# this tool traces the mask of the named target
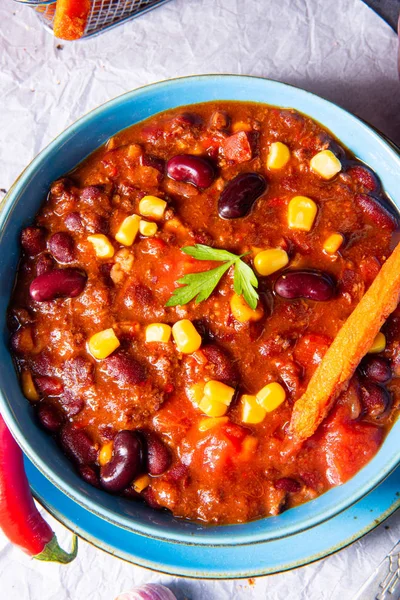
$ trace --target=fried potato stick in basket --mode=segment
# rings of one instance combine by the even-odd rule
[[[53,29],[56,37],[66,40],[75,40],[80,38],[83,36],[91,8],[91,0],[57,0]]]

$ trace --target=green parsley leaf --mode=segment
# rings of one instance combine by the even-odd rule
[[[240,259],[246,254],[241,255],[237,255],[225,250],[217,249],[201,244],[197,244],[194,246],[188,246],[180,249],[186,254],[198,260],[205,260],[222,262],[223,264],[211,270],[186,275],[176,282],[182,286],[175,290],[165,306],[171,306],[184,305],[194,299],[196,303],[206,300],[214,290],[222,277],[229,268],[234,264],[234,288],[236,293],[243,296],[248,305],[254,310],[256,307],[259,296],[256,290],[258,286],[258,280],[250,266]]]
[[[228,251],[220,249],[216,249],[205,245],[199,244],[195,244],[197,245],[184,247],[181,250],[186,254],[198,260],[225,261],[236,261],[240,257]]]
[[[229,261],[211,270],[186,275],[177,282],[185,287],[180,287],[175,290],[165,306],[174,306],[187,304],[191,300],[196,297],[196,303],[206,300],[211,294],[219,282],[224,273],[234,264],[234,261]]]
[[[249,306],[252,310],[256,309],[259,296],[255,289],[258,287],[258,281],[252,269],[247,264],[240,260],[235,263],[234,278],[234,289],[237,295],[242,295]]]

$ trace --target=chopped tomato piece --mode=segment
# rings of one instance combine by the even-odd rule
[[[328,482],[332,485],[338,485],[344,483],[353,476],[376,454],[383,439],[383,430],[379,427],[369,424],[357,422],[344,422],[340,411],[336,411],[338,416],[333,418],[327,426],[321,440],[320,452],[325,455],[326,465],[326,475]]]
[[[252,152],[250,144],[247,133],[243,131],[239,131],[233,135],[229,137],[222,143],[222,147],[226,158],[233,161],[237,163],[245,162],[251,160],[252,156]]]
[[[330,337],[322,334],[309,333],[298,340],[295,349],[294,354],[295,360],[306,368],[311,365],[315,366],[319,364],[330,345],[332,341]]]

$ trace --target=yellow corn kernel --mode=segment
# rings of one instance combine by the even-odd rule
[[[158,323],[154,323],[146,326],[145,338],[146,342],[155,342],[168,343],[170,339],[172,329],[168,324]]]
[[[145,236],[148,237],[154,236],[156,233],[158,228],[156,223],[140,220],[139,227],[140,234]]]
[[[150,479],[149,475],[145,474],[141,476],[134,480],[133,485],[134,490],[138,493],[140,493],[146,488],[147,488],[150,483],[151,479]]]
[[[139,230],[140,217],[134,214],[125,218],[121,224],[114,238],[120,243],[126,246],[131,246],[133,243]]]
[[[195,384],[194,384],[187,390],[188,394],[189,397],[193,404],[197,405],[198,406],[202,400],[204,396],[204,382],[199,382]]]
[[[88,236],[87,240],[92,244],[95,252],[98,257],[103,258],[110,258],[114,256],[114,248],[112,244],[106,236],[102,234],[93,234],[95,235]]]
[[[267,168],[273,170],[277,170],[283,168],[287,163],[290,159],[290,151],[287,145],[280,142],[275,142],[270,145],[267,161]]]
[[[256,395],[256,399],[259,405],[267,412],[271,412],[274,410],[284,402],[286,397],[286,393],[284,389],[278,382],[273,382],[263,387]]]
[[[21,382],[23,393],[26,398],[31,401],[35,401],[39,400],[39,395],[37,391],[30,371],[22,371],[21,376]]]
[[[198,407],[202,412],[210,417],[219,417],[223,416],[227,411],[229,407],[221,402],[216,401],[211,399],[206,396],[205,395],[199,404]]]
[[[334,233],[329,236],[325,241],[323,245],[323,249],[326,253],[331,254],[335,254],[342,244],[344,240],[344,237],[339,233]]]
[[[142,216],[151,217],[156,219],[163,217],[167,204],[165,201],[155,196],[148,195],[148,196],[143,197],[139,204],[139,211]]]
[[[232,314],[236,320],[243,323],[250,321],[256,321],[260,320],[263,316],[263,310],[260,305],[254,310],[249,307],[247,303],[242,296],[235,294],[231,297],[230,306]]]
[[[213,400],[223,404],[229,406],[232,400],[235,390],[231,387],[219,381],[214,380],[210,380],[205,384],[204,389],[204,396],[211,400]]]
[[[310,166],[312,170],[323,178],[328,180],[335,176],[341,170],[342,166],[339,160],[332,151],[328,150],[323,150],[315,155],[310,161]]]
[[[98,461],[98,462],[100,466],[104,466],[110,462],[112,457],[113,451],[113,441],[109,441],[102,446],[99,452]]]
[[[99,359],[104,359],[110,355],[120,344],[118,339],[115,334],[113,329],[111,328],[99,332],[93,335],[90,339],[88,343],[88,347],[89,351],[94,358]]]
[[[227,423],[229,420],[229,418],[225,416],[221,417],[207,418],[201,420],[198,427],[199,431],[204,432],[221,425]]]
[[[271,248],[260,252],[255,256],[254,261],[254,265],[256,270],[260,275],[265,276],[269,275],[281,269],[287,265],[289,261],[289,257],[285,250],[281,248]]]
[[[242,419],[243,422],[249,424],[256,424],[261,423],[264,419],[266,415],[266,410],[257,403],[256,396],[246,394],[241,397]]]
[[[233,133],[235,133],[239,131],[249,132],[252,128],[250,124],[246,122],[242,121],[237,121],[232,124],[232,125],[231,129]]]
[[[186,318],[175,323],[172,328],[172,335],[179,351],[185,354],[191,354],[200,348],[202,341],[201,337],[192,323]]]
[[[296,196],[289,202],[288,213],[288,222],[289,228],[305,231],[311,231],[317,212],[317,204],[311,199],[304,196]]]
[[[369,353],[377,353],[381,352],[385,349],[386,345],[386,340],[385,335],[381,332],[379,332],[376,336],[372,345],[368,352]]]

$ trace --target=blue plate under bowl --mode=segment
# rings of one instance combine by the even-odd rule
[[[6,313],[19,256],[19,237],[21,229],[31,222],[47,194],[51,182],[69,171],[116,132],[155,114],[178,106],[215,100],[236,100],[261,102],[284,107],[292,107],[312,117],[328,128],[357,156],[379,174],[386,192],[399,207],[396,197],[400,186],[400,159],[397,151],[369,126],[337,106],[310,93],[278,82],[252,77],[215,75],[184,78],[151,85],[126,94],[100,107],[76,122],[39,154],[14,184],[2,203],[0,221],[0,326],[2,334],[0,345],[0,409],[15,438],[34,465],[58,488],[82,507],[111,523],[136,533],[171,542],[200,545],[235,546],[272,540],[299,533],[327,520],[356,502],[386,478],[400,461],[400,420],[394,425],[377,455],[350,481],[301,506],[289,510],[281,515],[241,525],[212,527],[176,519],[169,514],[155,511],[144,505],[107,494],[90,486],[79,477],[71,464],[47,434],[37,427],[32,410],[21,392],[8,348]]]

